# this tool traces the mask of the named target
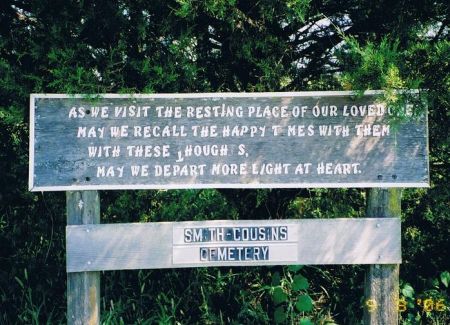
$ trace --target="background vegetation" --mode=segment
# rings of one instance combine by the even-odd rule
[[[449,1],[377,0],[342,0],[326,1],[304,0],[269,1],[209,0],[2,0],[0,4],[0,324],[65,323],[65,193],[31,193],[27,191],[28,168],[29,93],[121,93],[225,92],[386,89],[386,100],[397,103],[393,89],[425,88],[429,109],[431,187],[427,189],[408,189],[403,192],[401,294],[407,304],[400,317],[405,324],[446,324],[450,322],[449,280],[450,260],[449,249],[450,209],[449,164],[450,88],[449,65]],[[107,324],[140,323],[223,323],[358,324],[367,305],[362,291],[364,266],[275,267],[118,271],[102,273],[102,321]],[[365,193],[360,189],[300,190],[245,190],[117,191],[101,192],[102,223],[189,220],[364,217]]]

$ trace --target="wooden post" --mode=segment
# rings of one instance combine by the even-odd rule
[[[366,273],[365,280],[365,299],[366,305],[364,309],[364,324],[377,325],[394,325],[398,324],[398,303],[399,281],[399,263],[392,265],[370,265]],[[369,189],[367,193],[367,204],[366,217],[382,217],[391,218],[396,217],[400,218],[401,214],[401,188],[393,188],[391,189]]]
[[[100,323],[100,272],[76,272],[67,274],[67,324],[83,325],[87,324],[91,325]],[[77,191],[73,192],[66,192],[67,220],[67,225],[96,224],[100,223],[100,207],[98,191]]]

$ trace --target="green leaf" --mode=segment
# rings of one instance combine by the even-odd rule
[[[313,301],[309,295],[305,294],[306,295],[300,295],[298,298],[298,300],[295,306],[299,312],[307,312],[312,310],[313,308]]]
[[[450,273],[447,271],[440,273],[440,279],[443,284],[447,289],[450,281]]]
[[[402,290],[401,291],[404,296],[409,298],[413,298],[414,294],[414,290],[409,284],[405,284]]]
[[[16,275],[15,278],[15,279],[19,284],[21,288],[24,288],[24,284],[23,283]]]
[[[290,265],[289,264],[288,269],[290,272],[294,272],[294,273],[299,271],[300,270],[305,266],[303,265]]]
[[[286,314],[283,306],[282,306],[275,308],[274,317],[275,323],[277,324],[285,322],[286,318]]]
[[[272,283],[271,281],[272,286],[279,286],[281,281],[281,278],[279,272],[274,272],[272,276]]]
[[[294,275],[293,281],[292,288],[294,291],[305,290],[309,287],[309,284],[307,279],[303,276],[299,274],[295,276]]]
[[[279,304],[287,301],[287,295],[280,286],[276,287],[275,287],[273,292],[272,294],[272,298],[275,304]]]
[[[308,318],[304,318],[300,319],[299,325],[314,325],[314,323]]]

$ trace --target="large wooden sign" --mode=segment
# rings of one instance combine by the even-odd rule
[[[178,222],[92,225],[70,225],[66,227],[67,253],[67,272],[73,272],[128,269],[148,269],[215,266],[238,266],[308,264],[395,264],[401,262],[400,226],[400,218],[362,218],[358,219],[312,219],[290,220],[261,220]]]
[[[31,95],[30,148],[30,189],[34,191],[113,189],[227,188],[353,187],[420,187],[429,186],[426,117],[408,120],[394,127],[390,122],[390,109],[376,99],[376,92],[370,92],[362,97],[355,97],[349,92],[310,92],[306,93],[239,93],[148,95],[105,95],[93,100],[80,95]]]

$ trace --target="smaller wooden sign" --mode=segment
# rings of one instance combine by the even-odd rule
[[[173,263],[176,264],[196,263],[200,265],[206,262],[253,262],[257,261],[266,262],[296,262],[298,254],[298,227],[294,224],[276,224],[272,225],[256,223],[252,225],[233,225],[228,222],[216,223],[211,226],[207,224],[194,226],[182,224],[173,226]]]
[[[289,220],[257,220],[182,222],[88,225],[72,225],[66,227],[67,253],[67,272],[131,269],[149,269],[218,266],[292,265],[299,264],[315,265],[324,264],[396,264],[401,262],[400,225],[400,218],[369,218],[367,219],[311,219]]]

